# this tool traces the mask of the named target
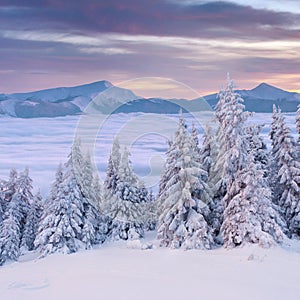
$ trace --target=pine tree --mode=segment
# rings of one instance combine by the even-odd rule
[[[18,175],[16,169],[12,168],[10,171],[9,178],[7,182],[3,184],[3,191],[4,199],[6,203],[10,201],[11,201],[13,195],[15,194],[16,190],[16,186]]]
[[[24,252],[24,250],[28,250],[30,251],[34,249],[34,241],[36,237],[38,230],[39,223],[42,216],[43,209],[43,205],[42,198],[41,194],[38,192],[34,197],[32,202],[30,205],[30,207],[26,221],[24,232],[22,238],[21,245],[23,249]]]
[[[133,172],[129,158],[130,152],[125,148],[122,154],[120,162],[116,174],[109,178],[116,178],[115,183],[112,179],[108,185],[108,179],[106,186],[107,191],[106,196],[104,199],[104,214],[108,216],[111,220],[110,231],[110,235],[113,240],[123,239],[125,240],[143,237],[144,233],[143,214],[143,206],[141,203],[139,186],[140,186],[138,178]],[[111,174],[109,171],[107,175]]]
[[[207,125],[203,136],[203,142],[199,155],[200,159],[199,161],[203,169],[208,173],[208,178],[209,176],[211,171],[213,160],[212,155],[214,144],[214,142],[212,134],[212,129],[211,127]]]
[[[83,167],[82,156],[77,142],[72,147],[71,152],[65,165],[65,170],[64,174],[60,165],[58,168],[55,181],[52,186],[50,197],[47,198],[47,202],[45,208],[34,244],[42,254],[44,256],[55,252],[68,253],[76,252],[84,244],[86,248],[90,248],[93,244],[104,241],[107,233],[106,222],[105,218],[101,218],[98,211],[91,201],[85,197],[82,191],[86,188],[83,184],[84,180],[82,174],[79,176],[77,172],[79,172],[79,166]],[[91,190],[90,185],[87,189]]]
[[[113,142],[112,150],[110,154],[106,175],[106,177],[104,183],[104,188],[108,190],[110,193],[110,191],[114,192],[116,188],[118,177],[118,171],[121,159],[120,147],[119,142],[117,138],[115,138]]]
[[[147,198],[145,202],[143,203],[144,207],[143,209],[144,215],[144,221],[143,221],[145,228],[146,231],[150,231],[155,230],[157,222],[157,213],[155,197],[152,190],[151,190],[147,196]]]
[[[193,147],[194,142],[187,131],[184,120],[181,115],[179,122],[179,126],[175,134],[175,138],[167,154],[167,159],[165,169],[164,177],[165,183],[160,185],[161,190],[159,192],[158,201],[160,204],[159,210],[158,231],[158,238],[162,246],[189,249],[196,248],[207,249],[211,247],[213,243],[209,228],[202,212],[203,199],[207,200],[208,190],[208,186],[201,179],[206,173],[195,159],[195,147]],[[197,198],[199,194],[194,191],[202,191],[201,198]]]
[[[282,241],[284,236],[282,229],[283,223],[279,215],[274,208],[271,199],[271,191],[264,175],[264,171],[259,164],[255,163],[252,151],[249,158],[249,164],[245,166],[244,170],[239,173],[239,176],[234,183],[235,187],[233,185],[229,186],[234,190],[234,195],[224,211],[224,221],[221,228],[224,241],[224,246],[229,248],[243,245],[249,243],[258,244],[263,247],[268,247]]]
[[[17,178],[16,185],[16,189],[15,193],[17,193],[20,195],[22,206],[22,210],[24,217],[24,221],[25,221],[27,214],[29,210],[30,204],[33,198],[32,192],[33,188],[32,183],[33,182],[30,176],[29,175],[29,169],[27,166],[24,171],[20,173],[19,177]]]
[[[194,149],[195,157],[195,158],[198,162],[200,159],[200,152],[199,141],[198,132],[197,127],[196,129],[194,122],[192,125],[191,137],[192,141],[192,145]]]
[[[269,163],[270,177],[270,184],[273,194],[273,201],[275,204],[279,204],[279,198],[280,198],[283,191],[283,188],[279,181],[278,177],[279,165],[278,161],[279,141],[278,137],[279,131],[279,121],[281,114],[281,110],[277,109],[275,105],[273,105],[273,108],[272,121],[269,135],[271,140],[271,158]]]
[[[262,150],[264,147],[258,135],[258,130],[244,125],[249,115],[244,110],[243,99],[233,89],[233,82],[230,79],[225,90],[220,92],[220,101],[219,110],[216,114],[224,137],[224,166],[222,176],[226,192],[223,199],[225,210],[221,230],[225,247],[233,247],[241,245],[245,243],[258,243],[264,246],[268,246],[272,243],[280,240],[283,236],[280,225],[283,225],[276,210],[272,205],[270,200],[271,194],[265,175],[265,171],[262,167],[262,158],[258,150]],[[256,151],[256,157],[254,157],[253,151]]]
[[[240,177],[239,171],[243,170],[247,162],[247,156],[248,144],[245,135],[245,125],[248,115],[244,110],[243,100],[238,93],[234,92],[233,80],[228,79],[227,87],[221,96],[225,98],[225,103],[223,112],[224,117],[221,125],[223,129],[225,140],[225,155],[224,153],[225,160],[223,172],[222,176],[226,187],[226,193],[223,199],[226,207],[237,192],[238,191],[233,189],[235,181]]]
[[[84,223],[83,217],[84,211],[83,202],[84,202],[82,194],[78,183],[73,164],[76,160],[73,160],[73,151],[71,151],[69,158],[66,164],[66,170],[63,176],[62,183],[58,184],[59,179],[60,181],[61,168],[59,168],[56,174],[56,182],[52,185],[55,187],[54,192],[49,198],[52,202],[47,204],[39,227],[37,236],[34,243],[35,247],[39,249],[43,256],[56,252],[69,253],[76,252],[78,249],[78,242],[82,237],[82,230]]]
[[[162,213],[163,207],[163,202],[165,198],[168,195],[165,195],[166,191],[166,186],[168,183],[170,181],[177,175],[180,169],[175,164],[176,159],[179,155],[179,151],[178,146],[182,137],[181,131],[185,128],[187,127],[185,123],[185,121],[181,113],[180,115],[178,129],[175,133],[174,140],[172,141],[168,141],[169,147],[168,151],[166,153],[166,161],[164,166],[164,170],[159,182],[159,189],[157,197],[157,206],[158,216]]]
[[[93,204],[94,202],[96,206],[99,211],[101,212],[102,205],[103,203],[103,199],[102,188],[101,188],[99,175],[96,173],[95,175],[94,173],[91,189],[91,197],[93,200]]]
[[[83,158],[82,156],[83,162],[80,164],[82,165],[81,170],[81,180],[82,178],[81,185],[81,189],[84,196],[91,203],[96,204],[93,193],[92,188],[93,180],[94,176],[94,172],[91,160],[91,156],[88,152]]]
[[[41,222],[35,242],[34,241],[35,247],[39,249],[43,256],[57,252],[66,253],[66,254],[78,251],[78,244],[77,242],[81,236],[83,224],[83,205],[81,197],[81,193],[76,181],[74,174],[68,174],[65,178],[59,189],[57,198],[54,202],[47,206],[47,212]]]
[[[82,240],[85,244],[85,248],[87,249],[91,249],[93,244],[97,243],[96,242],[97,237],[97,233],[96,229],[98,225],[97,222],[97,212],[94,210],[92,205],[90,205],[86,208],[85,217],[85,221],[82,232]]]
[[[275,132],[276,143],[274,143],[273,148],[274,161],[276,162],[278,172],[277,173],[276,182],[278,182],[280,186],[276,190],[278,197],[278,202],[282,209],[290,234],[300,236],[300,163],[297,154],[297,147],[283,116],[281,113],[278,113],[277,128]]]
[[[265,176],[269,176],[269,172],[268,169],[270,165],[269,154],[267,147],[263,139],[260,135],[261,130],[263,126],[259,125],[253,125],[253,124],[246,127],[246,131],[247,141],[249,146],[248,152],[252,151],[253,155],[254,153],[254,158],[255,162],[260,163],[262,168],[265,170]]]
[[[20,255],[20,245],[22,233],[21,232],[22,228],[22,224],[21,224],[23,216],[22,209],[21,211],[22,205],[22,200],[20,194],[16,193],[12,198],[8,205],[7,211],[5,212],[4,219],[0,227],[0,266],[8,260],[17,260]]]
[[[53,183],[52,184],[50,194],[47,203],[52,203],[53,200],[54,202],[56,198],[57,200],[58,192],[63,181],[63,168],[61,163],[60,163],[57,168],[56,174],[55,175],[55,179]]]
[[[234,183],[240,175],[239,173],[245,166],[248,147],[245,135],[245,122],[248,116],[244,111],[243,100],[238,93],[234,93],[234,86],[228,75],[228,80],[226,89],[219,92],[218,96],[219,100],[216,107],[215,118],[217,126],[216,131],[216,139],[211,139],[212,146],[211,153],[212,162],[208,181],[213,193],[213,201],[210,202],[211,213],[209,217],[209,222],[214,229],[215,236],[218,236],[223,219],[223,213],[225,208],[238,191],[233,189]]]

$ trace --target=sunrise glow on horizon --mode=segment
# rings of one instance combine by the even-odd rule
[[[136,0],[124,2],[120,0],[106,1],[44,1],[39,2],[31,1],[0,1],[0,34],[1,52],[0,75],[0,93],[22,92],[64,86],[73,86],[103,80],[107,80],[114,84],[142,77],[159,77],[172,79],[190,87],[202,95],[216,92],[226,78],[228,71],[240,89],[251,89],[263,82],[291,91],[299,92],[300,73],[300,6],[299,2],[290,0],[280,3],[276,1],[248,1],[246,6],[242,1],[223,2],[194,0],[186,1],[156,1]],[[152,88],[145,83],[144,94]]]

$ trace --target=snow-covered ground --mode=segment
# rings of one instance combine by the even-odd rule
[[[43,259],[36,259],[34,255],[30,253],[20,258],[20,262],[8,264],[0,268],[0,300],[19,300],[88,299],[122,299],[126,300],[143,299],[194,299],[263,300],[300,299],[299,271],[300,267],[300,243],[295,242],[282,248],[264,249],[253,246],[232,250],[219,249],[208,251],[193,250],[188,251],[165,249],[160,248],[148,250],[139,249],[139,242],[107,244],[99,248],[70,255],[55,254]]]
[[[162,249],[141,250],[140,242],[106,243],[99,248],[70,255],[52,255],[44,259],[38,259],[36,253],[29,253],[20,257],[19,262],[9,263],[0,268],[0,300],[69,299],[196,299],[249,299],[253,300],[300,299],[299,271],[300,267],[300,241],[286,241],[283,247],[268,249],[261,249],[255,246],[232,250],[219,249],[208,251],[193,250],[189,251]],[[81,117],[62,117],[64,118],[18,119],[4,117],[0,119],[1,126],[0,177],[5,178],[12,166],[20,170],[29,165],[36,190],[39,186],[43,194],[46,195],[59,162],[65,162],[75,133],[81,130],[77,128]],[[149,186],[154,185],[158,180],[167,144],[166,140],[174,131],[178,117],[147,114],[113,115],[106,120],[102,118],[91,118],[82,132],[91,133],[90,128],[100,125],[95,143],[95,158],[101,177],[103,178],[113,135],[118,134],[122,143],[126,143],[131,147],[133,164],[137,173],[145,178]],[[266,141],[272,114],[256,114],[252,121],[267,124],[263,131]],[[199,115],[193,116],[187,116],[188,124],[205,125],[208,116]],[[288,114],[286,120],[295,133],[294,114]],[[154,240],[155,233],[148,236],[142,244]]]

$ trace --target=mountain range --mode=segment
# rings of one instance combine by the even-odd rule
[[[158,113],[177,113],[181,107],[185,111],[195,111],[210,110],[215,107],[218,100],[217,93],[192,100],[178,99],[146,98],[139,97],[129,90],[117,87],[106,81],[100,81],[92,83],[73,87],[61,87],[26,93],[0,94],[0,115],[6,115],[14,117],[26,118],[43,117],[53,117],[80,114],[84,112],[93,113],[98,112],[106,114],[115,113],[145,112]],[[295,112],[300,101],[300,94],[283,90],[265,83],[263,83],[250,90],[236,90],[244,100],[245,109],[249,111],[260,112],[272,112],[273,103],[277,105],[285,112]]]

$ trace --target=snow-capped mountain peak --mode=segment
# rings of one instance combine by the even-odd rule
[[[277,99],[290,97],[290,94],[292,93],[283,90],[279,88],[273,86],[266,83],[262,83],[260,84],[251,90],[249,92],[259,98],[272,99]]]

